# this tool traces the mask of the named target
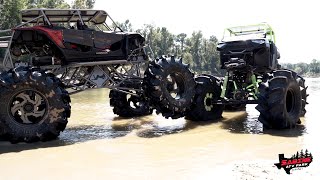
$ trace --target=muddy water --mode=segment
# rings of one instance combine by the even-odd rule
[[[7,142],[0,141],[0,179],[116,179],[212,179],[221,175],[235,179],[288,179],[319,179],[320,175],[319,169],[320,147],[319,149],[320,127],[320,79],[307,79],[309,97],[306,116],[302,120],[302,124],[294,129],[281,131],[269,130],[263,131],[262,126],[257,120],[258,114],[253,105],[248,105],[246,111],[240,112],[225,112],[221,121],[206,123],[196,123],[188,121],[182,118],[177,120],[168,120],[156,114],[134,119],[122,119],[115,116],[109,106],[107,90],[92,90],[77,94],[72,96],[72,114],[67,128],[57,140],[45,143],[23,144],[12,145]],[[308,168],[292,171],[293,175],[287,176],[283,170],[279,170],[272,164],[278,162],[278,153],[283,153],[289,157],[298,151],[306,148],[313,154],[314,160]]]

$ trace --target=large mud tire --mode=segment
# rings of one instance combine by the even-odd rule
[[[122,92],[115,90],[111,90],[109,94],[110,102],[110,106],[113,107],[113,112],[121,117],[129,118],[143,116],[152,114],[153,109],[151,107],[148,100],[141,94],[138,98],[138,96],[134,96],[124,92]],[[127,86],[129,85],[125,86],[128,87],[133,88],[133,86]]]
[[[191,107],[186,116],[186,119],[193,121],[209,121],[216,120],[222,118],[223,108],[224,110],[224,105],[217,105],[211,104],[219,99],[220,99],[221,89],[219,81],[219,79],[211,76],[202,75],[195,78],[197,84],[196,87],[196,92],[195,99]]]
[[[61,81],[52,74],[46,73],[38,69],[34,69],[25,67],[19,67],[0,74],[0,105],[0,120],[4,127],[5,137],[13,143],[22,142],[49,141],[59,136],[60,132],[64,130],[67,124],[67,120],[71,113],[70,100],[68,92],[64,89]]]
[[[298,122],[299,124],[299,119],[301,108],[301,96],[299,84],[296,80],[296,73],[286,70],[278,70],[273,73],[274,77],[268,81],[268,84],[261,84],[259,88],[260,89],[260,93],[258,97],[258,104],[255,108],[260,112],[259,121],[267,128],[282,129],[287,128],[291,128],[295,127]]]
[[[192,103],[195,93],[195,88],[196,84],[193,75],[186,64],[183,64],[181,59],[178,60],[173,57],[169,58],[161,57],[163,58],[150,62],[149,66],[145,73],[144,83],[145,85],[147,96],[150,98],[152,105],[156,110],[157,114],[161,113],[166,119],[170,117],[173,119],[184,117],[186,112],[190,107]]]

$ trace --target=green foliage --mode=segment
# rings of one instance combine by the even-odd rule
[[[95,1],[96,0],[74,0],[72,3],[72,8],[77,9],[89,9],[93,8]]]
[[[71,6],[64,0],[0,0],[0,29],[8,29],[14,27],[20,23],[21,22],[20,11],[21,9],[40,8],[50,8],[69,9]],[[75,0],[72,4],[73,9],[74,8],[93,8],[95,1],[96,0]]]
[[[20,23],[20,9],[22,9],[24,5],[23,1],[17,0],[2,0],[2,2],[0,8],[0,29],[8,29],[13,27]]]
[[[26,9],[35,8],[53,8],[66,9],[70,8],[70,5],[63,0],[23,0],[24,4],[24,8]]]
[[[201,31],[197,31],[192,33],[191,37],[188,37],[186,33],[181,33],[177,35],[170,33],[167,28],[163,27],[157,27],[148,23],[141,28],[136,31],[143,35],[146,39],[146,43],[150,46],[154,53],[155,57],[159,57],[163,55],[174,55],[180,57],[182,57],[184,62],[190,64],[190,66],[195,72],[199,73],[208,73],[212,74],[221,75],[222,72],[219,66],[219,54],[216,49],[218,41],[216,37],[212,36],[208,39],[204,37]]]
[[[320,61],[315,59],[313,59],[310,64],[306,63],[296,63],[298,64],[285,63],[280,65],[284,68],[293,70],[299,74],[306,76],[314,77],[315,76],[319,76],[320,72]]]
[[[133,31],[132,24],[128,21],[130,20],[127,20],[123,23],[116,23],[123,31],[128,32],[132,32]]]

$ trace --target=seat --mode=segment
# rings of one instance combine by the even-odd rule
[[[80,30],[94,31],[94,29],[89,28],[86,24],[82,24],[80,20],[77,20],[76,26],[77,24],[77,29]]]
[[[76,25],[78,30],[84,30],[84,27],[80,20],[77,20]]]

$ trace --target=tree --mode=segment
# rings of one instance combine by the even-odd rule
[[[180,43],[180,48],[181,56],[183,57],[184,50],[184,46],[185,40],[187,36],[187,34],[183,33],[181,33],[176,36],[176,41]]]
[[[159,54],[163,55],[167,55],[170,54],[170,53],[173,47],[174,43],[174,38],[173,34],[170,33],[167,29],[168,28],[162,27],[160,30],[160,49]]]
[[[20,10],[21,10],[23,6],[23,2],[18,0],[2,0],[0,12],[0,29],[8,29],[13,27],[20,23]]]
[[[315,59],[314,58],[310,64],[310,72],[315,73],[319,73],[320,71],[320,62],[317,60]]]
[[[17,25],[21,22],[20,11],[21,9],[40,8],[70,8],[70,6],[63,0],[11,0],[1,0],[0,13],[0,29],[6,29],[11,28]]]
[[[117,23],[122,30],[126,32],[132,32],[133,30],[132,25],[128,19],[123,23]]]
[[[202,71],[213,74],[221,74],[219,67],[218,69],[219,63],[219,52],[216,50],[218,41],[216,37],[211,35],[209,39],[203,39],[202,47],[201,48],[203,53],[202,54]]]
[[[74,0],[72,3],[72,8],[77,9],[92,9],[94,7],[95,1],[96,0]]]
[[[33,8],[53,8],[66,9],[70,8],[70,5],[63,0],[24,0],[24,8],[28,9]]]
[[[194,65],[195,70],[201,70],[201,54],[200,56],[201,46],[202,38],[203,36],[201,31],[196,31],[198,32],[193,32],[191,37],[190,40],[190,49],[193,59],[195,66]]]
[[[141,34],[146,40],[146,44],[150,46],[150,50],[148,47],[147,50],[148,54],[153,56],[152,57],[152,58],[156,58],[157,56],[157,50],[159,49],[155,44],[156,38],[157,40],[159,36],[157,32],[156,31],[156,27],[152,24],[144,24],[142,28],[137,30],[136,31],[136,32]],[[152,51],[152,52],[150,51],[151,49]]]

